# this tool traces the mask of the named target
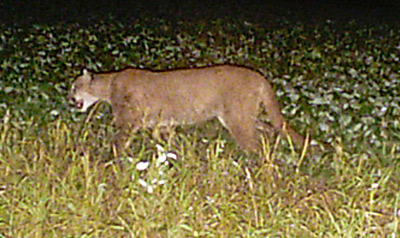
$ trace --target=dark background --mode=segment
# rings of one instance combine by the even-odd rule
[[[347,22],[354,19],[361,24],[373,25],[378,24],[386,24],[398,26],[400,18],[400,0],[366,0],[362,1],[352,0],[348,1],[340,0],[335,1],[323,0],[267,0],[263,1],[227,0],[219,0],[155,1],[127,1],[117,0],[113,1],[97,0],[76,1],[56,0],[2,0],[0,4],[0,22],[7,25],[14,24],[22,25],[39,24],[50,24],[68,22],[91,23],[109,17],[125,19],[143,17],[161,17],[171,21],[178,20],[186,20],[195,21],[201,19],[205,20],[226,17],[233,17],[260,23],[267,23],[272,19],[288,19],[292,21],[311,22],[326,20],[332,20],[336,22]]]

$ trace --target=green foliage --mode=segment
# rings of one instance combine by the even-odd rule
[[[237,20],[216,20],[212,22],[168,22],[161,19],[149,18],[127,22],[103,21],[86,27],[78,24],[22,27],[0,27],[0,119],[0,237],[280,237],[396,237],[399,233],[399,143],[400,111],[398,98],[400,71],[399,60],[400,32],[389,28],[363,28],[352,22],[338,30],[334,23],[327,22],[316,25],[284,24],[267,27]],[[85,68],[99,72],[135,67],[159,70],[210,65],[223,63],[246,65],[262,72],[273,84],[284,113],[294,127],[304,134],[309,133],[313,139],[336,145],[336,153],[304,158],[288,149],[278,140],[276,145],[266,144],[263,156],[248,156],[241,153],[222,129],[212,123],[193,128],[183,128],[184,133],[177,132],[168,143],[154,138],[148,130],[132,136],[132,147],[122,159],[123,167],[116,165],[110,142],[114,134],[108,107],[101,105],[88,124],[84,115],[71,112],[66,96],[70,82]],[[217,128],[217,132],[205,139],[202,135]]]

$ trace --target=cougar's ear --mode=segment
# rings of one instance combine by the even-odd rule
[[[82,72],[83,76],[83,78],[90,81],[92,79],[92,75],[85,67]]]

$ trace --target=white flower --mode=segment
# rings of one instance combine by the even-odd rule
[[[157,147],[158,152],[164,153],[164,149],[160,144],[156,144],[156,149]]]
[[[158,183],[156,184],[161,185],[163,185],[167,182],[164,180],[160,180],[156,182]]]
[[[151,183],[154,184],[156,184],[158,180],[157,179],[153,179]]]
[[[158,157],[158,163],[160,164],[166,162],[168,157],[167,154],[163,153]]]
[[[171,152],[165,152],[164,148],[159,144],[157,144],[156,147],[159,155],[157,159],[157,166],[164,163],[167,164],[168,162],[166,161],[170,158],[175,160],[177,159],[177,155],[175,153]]]
[[[146,170],[149,166],[150,163],[146,161],[147,162],[138,162],[136,166],[136,169],[140,171]]]
[[[154,190],[152,185],[148,184],[147,182],[142,179],[139,179],[138,181],[141,186],[145,188],[146,188],[148,193],[153,193],[153,189]]]
[[[177,160],[177,155],[176,154],[172,152],[168,152],[166,155],[167,158],[171,158],[172,159]]]
[[[146,182],[142,179],[139,179],[138,181],[141,186],[143,187],[147,187],[148,186]]]

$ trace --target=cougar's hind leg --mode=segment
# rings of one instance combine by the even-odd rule
[[[255,125],[257,132],[258,137],[260,138],[264,137],[272,144],[274,143],[279,131],[277,131],[275,127],[271,126],[271,125],[260,120],[256,120]]]
[[[284,135],[288,135],[294,143],[296,145],[299,147],[303,146],[304,142],[304,137],[299,134],[287,123],[282,114],[279,107],[278,103],[272,95],[265,95],[264,98],[263,103],[266,111],[273,127],[282,134]]]

